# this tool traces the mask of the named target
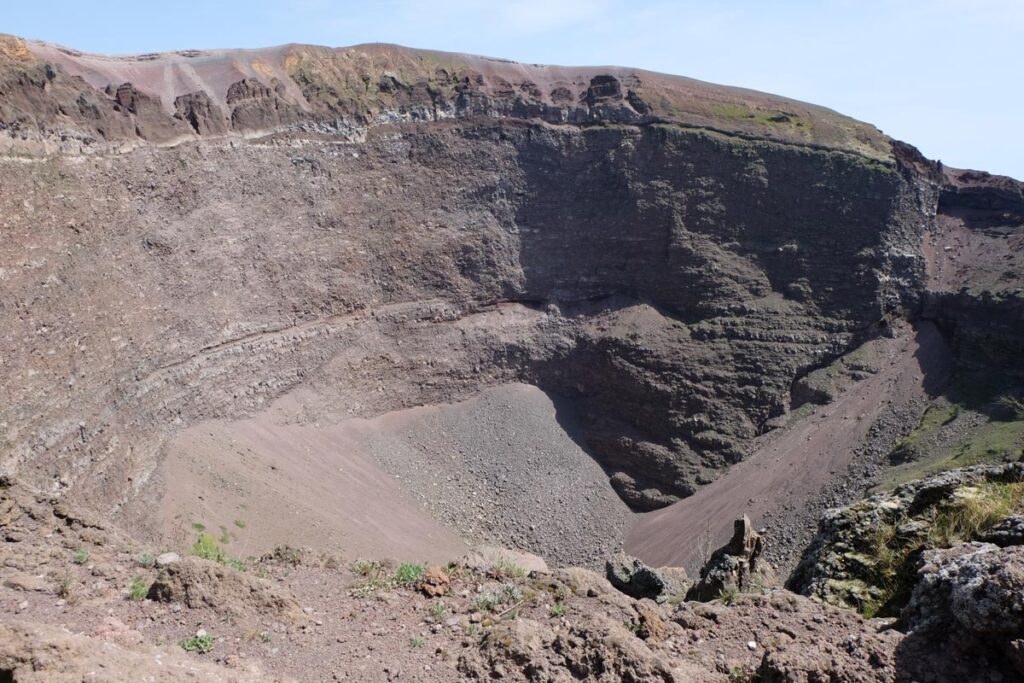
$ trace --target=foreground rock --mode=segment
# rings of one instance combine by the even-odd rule
[[[682,600],[691,584],[683,568],[669,568],[653,569],[638,559],[621,552],[606,562],[606,576],[613,587],[634,598],[639,599],[647,598],[659,602],[665,602],[674,598]]]
[[[978,525],[960,525],[958,518],[972,519],[972,510],[1000,510],[999,499],[1007,493],[1005,487],[1020,487],[1024,481],[1024,463],[979,466],[949,471],[927,479],[906,483],[892,492],[869,497],[850,506],[829,511],[821,521],[817,536],[787,584],[792,590],[838,605],[896,616],[909,597],[915,581],[915,567],[920,561],[922,552],[937,545],[951,545],[977,537],[1009,545],[1021,538],[1013,508],[1004,508],[1004,518],[980,516]]]
[[[705,601],[740,592],[758,592],[771,587],[777,583],[775,572],[763,556],[765,548],[763,538],[755,531],[749,518],[745,516],[735,521],[733,536],[727,544],[715,551],[700,572],[700,581],[688,592],[687,599]]]
[[[164,602],[179,602],[191,608],[208,607],[220,612],[236,615],[261,615],[296,621],[303,619],[302,609],[294,598],[267,581],[218,563],[193,557],[189,557],[166,565],[161,570],[149,590],[149,598]]]
[[[1024,546],[1001,548],[992,544],[968,543],[948,549],[927,551],[908,605],[902,613],[901,624],[914,640],[933,639],[945,652],[957,654],[954,658],[961,661],[982,660],[1011,680],[1018,676],[1024,677]]]

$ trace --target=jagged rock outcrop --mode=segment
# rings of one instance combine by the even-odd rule
[[[735,521],[733,536],[727,544],[715,550],[700,571],[700,579],[688,592],[687,599],[705,602],[718,598],[725,594],[736,594],[742,592],[757,592],[774,586],[778,582],[773,569],[764,557],[764,539],[755,531],[749,518],[745,515]]]
[[[1011,544],[1016,536],[1006,532],[1016,518],[1013,501],[1019,501],[1024,479],[1024,464],[1012,463],[1002,465],[978,466],[945,472],[930,478],[904,484],[890,493],[874,495],[847,507],[831,510],[820,522],[818,534],[788,581],[788,586],[795,591],[841,606],[894,615],[906,604],[918,580],[916,568],[929,548],[993,536]]]
[[[969,669],[964,663],[975,662],[990,676],[1003,676],[1005,681],[1024,676],[1024,546],[1000,547],[984,543],[966,543],[947,549],[925,551],[917,576],[917,581],[909,601],[901,616],[901,627],[909,632],[907,648],[925,648],[924,642],[945,653],[944,658],[954,661],[966,674]]]
[[[665,568],[655,569],[648,566],[640,560],[620,552],[606,562],[606,576],[611,585],[620,591],[636,599],[649,599],[659,602],[682,599],[686,594],[691,582],[682,568]]]
[[[174,102],[176,112],[175,116],[187,122],[197,134],[206,136],[226,133],[228,129],[223,113],[212,101],[207,93],[202,90],[177,97]]]

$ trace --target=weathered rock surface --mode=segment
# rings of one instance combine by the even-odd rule
[[[526,619],[519,619],[498,625],[484,637],[478,650],[465,653],[460,657],[459,670],[470,678],[486,680],[496,678],[512,681],[563,680],[585,680],[606,683],[625,681],[636,683],[652,681],[669,682],[688,679],[676,675],[666,661],[651,651],[619,623],[598,616],[576,625],[567,632],[559,633],[547,625]]]
[[[911,599],[901,615],[901,626],[910,632],[904,648],[909,651],[922,651],[930,647],[943,654],[937,659],[950,662],[946,675],[951,680],[958,674],[970,676],[982,674],[1014,681],[1024,674],[1024,546],[1002,548],[984,543],[967,543],[947,549],[925,551]],[[915,672],[921,665],[916,661],[912,668]]]
[[[821,519],[818,534],[786,584],[795,591],[846,607],[862,608],[879,600],[895,599],[889,610],[897,610],[909,595],[888,595],[882,585],[887,559],[928,545],[928,535],[935,512],[956,503],[958,495],[972,495],[972,488],[984,484],[1018,483],[1024,480],[1024,463],[978,466],[945,472],[936,476],[902,485],[890,493],[875,495],[847,507],[831,510]],[[982,538],[1012,523],[1011,518],[982,531]],[[908,557],[906,562],[892,568],[900,573],[904,565],[911,574],[914,558]],[[913,577],[893,577],[912,586]],[[1013,536],[1005,533],[1001,538],[1010,540]]]
[[[714,551],[700,572],[700,579],[690,590],[687,595],[687,599],[705,602],[719,597],[724,594],[761,591],[774,586],[778,581],[773,569],[764,556],[764,540],[754,529],[749,517],[744,516],[735,521],[733,536],[727,544]]]
[[[222,564],[193,557],[188,557],[164,566],[149,589],[149,598],[164,602],[179,602],[191,608],[209,607],[217,611],[239,615],[265,615],[280,619],[299,621],[304,618],[303,611],[295,599],[268,582]]]
[[[674,598],[680,599],[685,596],[691,583],[684,570],[677,568],[667,568],[655,569],[648,566],[637,558],[620,553],[606,561],[606,576],[611,585],[620,591],[636,599],[650,599],[659,602],[664,602]]]

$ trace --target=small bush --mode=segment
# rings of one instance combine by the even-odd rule
[[[246,568],[245,562],[238,558],[233,557],[223,548],[219,545],[217,540],[212,535],[205,533],[200,533],[192,548],[192,553],[200,558],[216,562],[230,566],[240,571],[244,571]]]
[[[527,572],[521,567],[511,562],[501,561],[493,565],[493,571],[500,576],[511,578],[524,578]]]
[[[75,564],[82,565],[86,564],[88,562],[90,555],[89,551],[84,549],[79,549],[74,552],[72,559]]]
[[[352,569],[355,574],[365,577],[380,574],[382,567],[380,562],[369,560],[357,559],[352,565]]]
[[[736,600],[740,593],[739,589],[735,587],[726,587],[720,591],[717,597],[723,604],[732,605]]]
[[[272,553],[272,558],[279,563],[294,567],[301,565],[303,561],[303,551],[299,548],[288,545],[280,545],[275,547]]]
[[[422,576],[426,566],[422,564],[402,563],[396,570],[393,579],[395,584],[402,586],[410,586],[418,582]]]
[[[567,611],[567,606],[563,603],[557,603],[552,605],[549,611],[551,617],[561,617],[565,615]]]
[[[480,591],[471,604],[472,609],[476,611],[488,612],[495,611],[499,606],[514,604],[522,601],[523,595],[521,589],[513,584],[505,583],[498,589],[494,591]]]
[[[972,539],[1002,520],[1024,508],[1024,483],[987,483],[977,487],[971,487],[961,491],[955,500],[939,509],[929,530],[929,543],[935,547],[949,547],[957,543]]]
[[[422,648],[424,644],[424,640],[420,638],[414,637],[410,639],[410,648],[417,649]]]
[[[429,611],[428,618],[435,623],[440,623],[443,619],[446,613],[446,609],[443,603],[439,602],[436,602]]]
[[[179,642],[180,647],[186,651],[191,652],[196,652],[201,654],[205,654],[212,651],[215,639],[212,635],[205,633],[201,635],[195,635]]]
[[[143,567],[148,568],[155,566],[156,561],[154,556],[148,553],[142,553],[136,557],[136,562],[139,566]]]
[[[132,601],[140,601],[145,598],[149,590],[149,585],[142,576],[135,576],[132,581],[129,588],[129,596]]]

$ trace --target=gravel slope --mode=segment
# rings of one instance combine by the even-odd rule
[[[454,405],[427,407],[395,412],[364,423],[361,440],[367,452],[437,519],[448,525],[469,541],[503,544],[537,553],[559,565],[601,566],[607,556],[620,548],[625,527],[633,515],[612,489],[604,472],[573,438],[577,428],[571,407],[528,384],[510,384],[487,390],[474,398]]]

